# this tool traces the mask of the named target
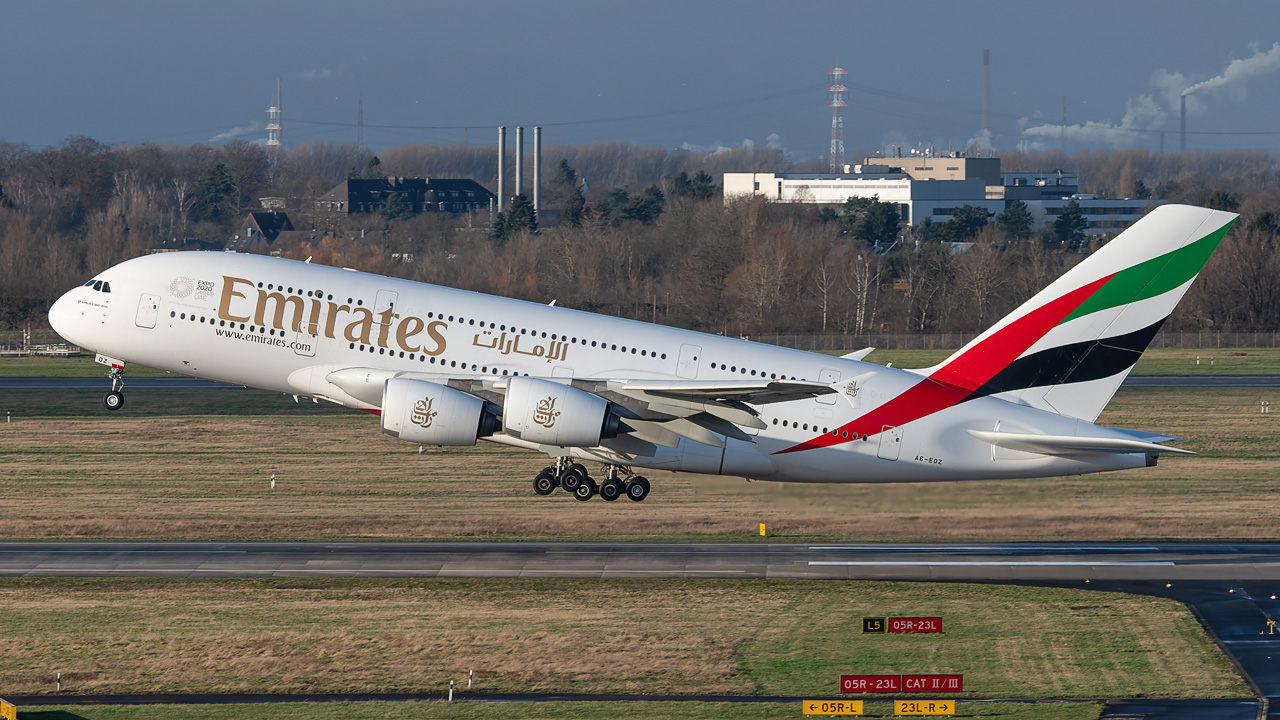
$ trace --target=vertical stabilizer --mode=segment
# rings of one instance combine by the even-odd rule
[[[1093,421],[1107,403],[1231,227],[1236,214],[1182,205],[1161,205],[938,366],[920,372],[937,380],[985,395],[993,395],[1065,415]]]

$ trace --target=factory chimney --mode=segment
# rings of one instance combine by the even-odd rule
[[[522,194],[523,190],[523,128],[522,126],[516,126],[515,131],[515,163],[514,194],[518,196]]]
[[[497,211],[502,212],[504,207],[505,185],[505,164],[506,142],[506,130],[505,126],[498,126],[497,174]]]
[[[532,175],[533,191],[533,206],[535,221],[537,220],[540,212],[540,175],[541,135],[541,126],[534,126],[533,167]]]
[[[1180,151],[1185,153],[1186,149],[1186,96],[1182,95],[1180,99],[1181,100],[1180,121]]]
[[[983,76],[982,81],[983,87],[981,129],[984,134],[989,136],[990,128],[989,80],[990,60],[990,49],[984,49],[983,72]]]

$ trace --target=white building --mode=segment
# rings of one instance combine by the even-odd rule
[[[799,203],[833,206],[841,205],[850,197],[877,198],[882,202],[895,204],[904,223],[917,224],[930,216],[937,222],[946,222],[955,208],[966,205],[984,208],[993,213],[1003,212],[1004,200],[987,198],[985,182],[981,179],[949,180],[915,179],[903,172],[889,172],[890,167],[862,165],[853,167],[855,172],[847,174],[812,173],[798,174],[758,173],[726,173],[723,178],[725,203],[750,195],[764,196],[778,202]]]
[[[1016,199],[1025,202],[1039,229],[1056,220],[1063,206],[1074,200],[1081,208],[1088,225],[1086,235],[1114,235],[1164,201],[1141,199],[1104,199],[1080,194],[1078,176],[1060,171],[1001,173],[999,158],[965,158],[953,154],[941,157],[873,158],[861,165],[846,166],[846,174],[818,173],[725,173],[723,181],[725,203],[746,196],[763,196],[777,202],[840,206],[850,197],[873,198],[896,205],[904,224],[919,224],[927,216],[940,223],[950,219],[956,208],[966,205],[983,208],[994,215],[1002,212]]]

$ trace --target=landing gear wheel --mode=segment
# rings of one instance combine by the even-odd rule
[[[635,502],[643,501],[648,495],[650,491],[650,483],[646,478],[637,476],[633,478],[626,484],[625,489],[628,498]]]
[[[579,486],[583,485],[587,476],[586,472],[582,470],[577,470],[582,466],[572,466],[564,472],[560,478],[560,486],[568,492],[575,492]]]
[[[549,495],[555,491],[557,485],[554,477],[545,471],[535,477],[533,484],[535,493],[542,496]]]
[[[612,502],[619,498],[624,493],[624,488],[621,482],[616,479],[608,479],[600,484],[599,493],[600,497],[606,501]]]
[[[113,390],[106,394],[103,401],[105,407],[109,410],[114,411],[120,409],[124,404],[124,397],[121,392]]]
[[[576,500],[582,501],[586,501],[596,494],[595,484],[591,482],[584,482],[579,483],[573,491],[573,495]]]
[[[585,478],[589,476],[588,469],[583,465],[579,463],[571,463],[568,468],[570,470],[576,471],[579,475]]]

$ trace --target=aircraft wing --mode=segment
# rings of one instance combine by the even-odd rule
[[[798,400],[836,392],[834,388],[825,383],[804,381],[765,380],[685,381],[653,380],[623,380],[614,390],[628,395],[642,393],[657,397],[700,402],[731,402],[757,405]]]
[[[715,446],[724,446],[716,434],[752,443],[752,437],[741,428],[762,429],[766,426],[752,406],[807,398],[838,392],[832,385],[817,382],[784,380],[732,380],[722,381],[613,379],[603,380],[580,379],[570,382],[574,386],[618,403],[635,436],[657,445],[674,446],[676,436]],[[320,371],[325,385],[338,388],[345,394],[373,407],[381,405],[383,384],[392,377],[406,377],[434,382],[477,395],[500,404],[505,393],[507,378],[461,378],[442,373],[393,371],[373,368],[349,367]],[[314,392],[327,397],[325,392]]]
[[[996,446],[1014,450],[1054,456],[1072,456],[1102,453],[1156,453],[1167,452],[1183,454],[1196,454],[1192,451],[1157,444],[1134,439],[1013,433],[968,429],[968,434]]]

